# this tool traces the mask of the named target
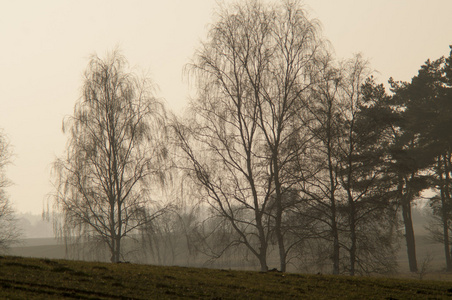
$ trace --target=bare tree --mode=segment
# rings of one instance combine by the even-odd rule
[[[198,79],[199,96],[191,105],[196,118],[190,121],[191,127],[176,126],[176,131],[180,146],[186,154],[188,170],[204,192],[204,198],[218,214],[228,221],[240,237],[236,241],[231,241],[230,245],[244,244],[259,260],[262,271],[268,271],[267,256],[269,229],[265,208],[271,193],[270,189],[271,181],[267,175],[267,158],[261,153],[264,149],[264,141],[259,129],[258,117],[259,113],[256,102],[259,92],[249,84],[246,65],[256,63],[261,67],[257,54],[262,45],[260,41],[267,39],[270,33],[270,17],[258,2],[248,3],[243,6],[236,5],[233,12],[222,11],[219,21],[211,28],[209,40],[196,55],[192,68]],[[262,56],[269,54],[262,51]]]
[[[339,240],[341,217],[339,210],[343,198],[341,194],[339,175],[340,164],[339,147],[341,140],[340,119],[338,118],[340,109],[340,99],[339,95],[341,87],[340,83],[342,74],[340,68],[335,63],[331,55],[327,54],[318,60],[317,84],[311,87],[310,96],[307,100],[308,114],[300,114],[300,118],[307,128],[309,128],[312,139],[310,139],[311,146],[306,154],[300,157],[297,168],[299,189],[311,200],[306,203],[311,208],[300,211],[302,217],[308,217],[313,218],[318,222],[317,229],[320,237],[332,243],[331,256],[333,264],[333,274],[339,274],[340,250],[340,240]],[[304,216],[304,212],[309,212],[310,216]]]
[[[285,272],[288,249],[284,239],[283,216],[288,207],[283,204],[285,190],[289,191],[292,184],[287,175],[291,160],[304,148],[301,142],[297,140],[300,136],[300,123],[296,122],[297,111],[301,108],[300,96],[311,84],[311,71],[321,44],[318,34],[318,24],[308,19],[297,1],[290,1],[275,5],[264,4],[258,1],[248,1],[221,10],[217,21],[210,30],[208,40],[195,55],[194,61],[189,67],[197,79],[199,95],[192,105],[193,119],[188,121],[192,126],[188,127],[178,126],[179,145],[184,150],[194,178],[206,192],[205,197],[218,214],[229,221],[239,238],[229,245],[244,244],[259,260],[263,271],[267,270],[267,255],[269,238],[274,235],[278,244],[281,270]]]
[[[272,184],[274,200],[271,206],[271,215],[274,220],[273,230],[277,241],[280,261],[280,271],[285,272],[289,253],[294,246],[300,240],[285,238],[290,230],[291,224],[284,221],[289,210],[294,207],[299,199],[292,189],[298,179],[291,174],[295,160],[304,155],[310,139],[309,132],[297,116],[304,111],[306,102],[301,100],[307,97],[307,91],[316,83],[315,76],[317,60],[324,51],[323,42],[320,36],[319,24],[315,21],[307,18],[306,11],[302,9],[298,2],[284,2],[281,7],[274,7],[275,17],[272,23],[271,39],[269,43],[263,45],[266,52],[271,53],[261,71],[247,65],[247,74],[253,74],[248,80],[252,86],[258,88],[256,100],[259,110],[259,118],[260,128],[265,139],[269,162],[269,175],[272,180]]]
[[[219,114],[211,107],[202,106],[197,107],[197,111],[203,113],[206,123],[197,124],[192,121],[192,125],[198,125],[191,128],[179,125],[175,127],[180,146],[185,152],[187,160],[186,169],[201,189],[201,196],[213,208],[214,212],[228,221],[237,233],[239,238],[235,241],[231,241],[231,245],[244,244],[256,257],[260,263],[262,271],[267,271],[268,226],[268,218],[265,214],[265,210],[270,194],[268,190],[260,185],[261,181],[266,177],[265,165],[258,163],[264,160],[257,155],[258,146],[254,140],[255,132],[257,125],[252,123],[251,119],[241,113],[240,108],[235,111],[238,115],[239,120],[237,128],[228,121],[222,122],[222,118],[236,118],[232,111]],[[229,134],[223,127],[228,122]],[[224,104],[218,98],[218,105]],[[194,144],[201,144],[195,148]]]
[[[0,252],[5,251],[13,244],[17,242],[20,235],[20,231],[17,226],[17,221],[15,217],[14,211],[8,198],[7,192],[4,190],[11,184],[5,174],[7,165],[10,163],[11,153],[9,143],[2,131],[0,131]]]
[[[111,262],[119,262],[123,253],[121,242],[125,236],[131,237],[138,229],[147,224],[166,210],[151,198],[157,194],[151,189],[164,180],[164,162],[167,152],[163,139],[165,132],[165,113],[163,105],[153,94],[153,86],[148,78],[141,78],[126,69],[127,63],[124,57],[117,51],[113,51],[104,59],[92,55],[85,73],[82,98],[75,105],[73,115],[67,118],[63,124],[63,131],[69,135],[69,139],[65,156],[57,159],[54,165],[56,180],[56,191],[54,199],[54,208],[55,216],[60,216],[55,223],[58,230],[57,234],[67,240],[75,236],[78,242],[99,241],[106,245],[111,255]]]

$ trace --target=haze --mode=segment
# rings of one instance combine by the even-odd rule
[[[131,65],[148,74],[159,87],[158,95],[166,100],[167,108],[180,113],[187,102],[188,84],[182,73],[183,65],[187,63],[207,31],[207,25],[212,21],[216,0],[128,1],[31,1],[0,1],[0,8],[0,126],[10,139],[15,154],[14,164],[9,167],[7,175],[15,184],[7,190],[15,207],[19,212],[41,213],[47,195],[52,191],[50,170],[54,158],[62,154],[67,140],[60,129],[64,116],[71,114],[75,101],[79,98],[83,72],[91,54],[96,53],[101,56],[118,45]],[[391,76],[398,80],[408,80],[415,75],[421,64],[429,58],[434,59],[449,53],[448,45],[452,44],[452,1],[446,0],[427,1],[418,0],[380,1],[363,0],[357,1],[305,0],[305,4],[313,17],[318,18],[323,25],[324,34],[331,42],[338,57],[349,57],[359,52],[369,59],[379,81],[384,83]]]

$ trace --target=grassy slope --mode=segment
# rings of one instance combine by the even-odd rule
[[[58,299],[65,298],[88,299],[169,299],[182,298],[205,299],[269,299],[273,298],[288,299],[336,299],[340,298],[355,299],[439,299],[452,297],[452,282],[425,281],[373,278],[355,278],[342,276],[310,275],[248,272],[238,271],[152,266],[128,264],[112,264],[58,260],[24,258],[4,256],[0,258],[0,299]]]

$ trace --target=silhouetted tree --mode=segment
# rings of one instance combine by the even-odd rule
[[[451,68],[452,50],[451,55],[447,58],[442,57],[433,61],[427,60],[407,87],[405,92],[409,100],[406,113],[410,119],[409,125],[418,136],[420,147],[420,151],[424,161],[429,162],[429,172],[432,177],[429,186],[436,194],[430,200],[430,205],[437,223],[433,222],[429,228],[432,232],[435,238],[444,244],[446,267],[447,271],[452,271],[452,263],[450,249],[450,230],[452,201],[451,196],[451,181],[452,169],[451,165],[452,137],[450,130],[452,123],[450,116],[452,112],[452,91]],[[437,235],[441,231],[441,238]]]
[[[394,175],[394,185],[397,186],[397,200],[401,208],[405,231],[405,235],[410,271],[416,273],[418,269],[417,264],[415,241],[415,237],[411,212],[412,201],[415,201],[422,191],[430,188],[430,181],[431,177],[428,171],[434,163],[435,159],[435,155],[431,155],[433,149],[423,133],[429,131],[432,135],[437,133],[430,131],[432,125],[432,113],[436,104],[433,100],[436,94],[429,88],[425,89],[430,83],[426,83],[423,88],[422,77],[432,79],[433,77],[423,75],[429,74],[433,69],[428,67],[428,63],[419,72],[420,77],[414,76],[411,83],[403,82],[396,82],[391,78],[390,80],[391,88],[394,94],[392,98],[392,105],[398,117],[394,123],[393,140],[390,150],[391,162],[390,170]]]
[[[391,128],[386,119],[391,112],[387,105],[388,97],[374,86],[372,79],[365,80],[369,74],[367,63],[359,55],[351,59],[338,64],[331,56],[325,56],[319,61],[316,84],[312,86],[310,95],[306,107],[309,112],[299,116],[310,130],[311,134],[309,151],[301,157],[298,169],[300,190],[304,198],[311,199],[303,202],[310,209],[300,209],[300,217],[314,219],[316,223],[313,233],[317,233],[317,238],[329,241],[334,275],[346,271],[353,275],[358,272],[363,273],[384,272],[390,264],[384,261],[393,253],[397,227],[394,216],[394,207],[390,202],[390,181],[385,174],[387,167],[385,162],[387,148],[389,143],[387,135]],[[371,233],[368,228],[375,228]],[[387,226],[389,220],[392,226]]]
[[[339,113],[340,105],[339,93],[341,86],[341,70],[335,63],[331,55],[326,55],[318,61],[317,84],[310,89],[310,96],[306,101],[309,114],[301,113],[300,118],[310,132],[311,137],[309,140],[311,145],[305,153],[298,158],[297,168],[299,189],[310,199],[307,203],[310,207],[307,212],[318,221],[319,238],[329,241],[332,245],[330,258],[333,264],[333,274],[339,274],[340,248],[339,235],[340,231],[340,217],[338,209],[341,202],[339,174],[340,165],[339,156],[339,145],[341,141],[341,133]]]
[[[153,94],[153,86],[148,78],[141,78],[127,71],[127,61],[118,51],[114,51],[104,59],[92,55],[85,73],[82,98],[76,103],[73,115],[66,119],[62,130],[69,135],[66,155],[56,160],[54,166],[56,177],[56,191],[54,199],[54,208],[55,216],[60,216],[56,224],[59,236],[67,239],[76,236],[79,242],[99,241],[108,247],[112,262],[118,262],[123,254],[121,243],[124,237],[129,236],[164,212],[163,208],[150,197],[156,193],[152,189],[156,183],[164,180],[164,162],[167,152],[163,139],[165,132],[165,113],[163,105]]]
[[[275,221],[271,226],[278,245],[280,264],[280,271],[285,272],[288,256],[296,240],[286,237],[292,225],[286,219],[288,211],[295,206],[299,199],[292,188],[296,183],[297,178],[292,175],[293,164],[306,150],[310,136],[308,131],[303,122],[299,120],[298,115],[306,110],[306,102],[302,99],[307,97],[309,89],[316,84],[316,68],[317,60],[325,51],[317,22],[307,18],[306,13],[298,3],[288,1],[280,8],[274,8],[275,14],[274,20],[271,24],[272,28],[271,42],[263,45],[262,51],[272,53],[264,63],[262,72],[252,66],[246,65],[249,75],[249,83],[255,88],[257,93],[256,102],[259,112],[259,125],[265,139],[270,164],[268,173],[272,180],[273,198],[268,211]]]
[[[304,103],[299,99],[312,83],[312,72],[321,43],[318,34],[318,25],[307,18],[305,12],[295,0],[275,5],[264,4],[258,1],[248,1],[223,9],[219,14],[218,21],[211,27],[208,39],[196,53],[194,61],[189,67],[196,77],[198,85],[198,96],[192,103],[193,118],[187,121],[191,126],[175,126],[180,146],[185,152],[189,169],[195,180],[205,192],[205,199],[219,215],[228,221],[238,237],[231,245],[244,244],[259,260],[262,272],[267,270],[267,254],[270,235],[275,235],[278,246],[281,270],[285,272],[288,249],[284,238],[283,217],[286,207],[282,204],[285,191],[293,184],[288,176],[288,167],[304,146],[299,139],[302,125],[295,116]]]

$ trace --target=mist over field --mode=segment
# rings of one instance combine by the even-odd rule
[[[95,291],[100,298],[126,294],[126,289],[135,290],[134,283],[121,284],[121,272],[132,278],[142,276],[134,268],[153,279],[143,290],[157,289],[165,295],[216,297],[215,289],[202,288],[204,277],[212,274],[213,285],[228,277],[222,296],[230,289],[242,290],[242,296],[285,293],[290,298],[310,293],[313,285],[343,284],[339,274],[368,286],[377,285],[382,296],[390,299],[398,285],[387,278],[398,278],[405,297],[424,295],[452,296],[452,290],[442,282],[429,289],[427,284],[410,283],[402,279],[450,280],[452,273],[452,23],[452,1],[438,0],[428,4],[414,1],[329,1],[203,0],[161,2],[83,1],[67,3],[45,0],[44,4],[28,3],[32,14],[13,3],[0,5],[0,31],[5,43],[5,54],[0,59],[0,112],[0,267],[12,275],[0,275],[0,296],[22,298],[33,294],[78,297]],[[270,286],[258,290],[255,280],[239,283],[244,274],[262,275]],[[356,297],[369,295],[369,291],[357,291]],[[60,272],[64,280],[51,284]],[[190,283],[190,272],[199,276]]]
[[[14,246],[9,250],[8,254],[18,256],[57,259],[73,259],[77,257],[68,252],[64,244],[55,238],[51,222],[42,220],[42,215],[24,214],[18,214],[19,222],[22,229],[23,237],[20,243]],[[420,205],[413,209],[413,224],[415,229],[419,261],[426,261],[426,277],[433,279],[441,278],[441,275],[445,268],[443,257],[443,248],[442,244],[434,241],[429,237],[428,232],[425,228],[428,223],[431,213],[427,207]],[[163,260],[156,259],[145,261],[135,260],[134,263],[147,263],[157,265],[173,265],[190,267],[191,266],[220,268],[224,268],[242,270],[253,270],[257,267],[248,261],[248,263],[241,261],[238,263],[229,262],[227,258],[216,261],[206,262],[209,258],[191,259],[187,253],[179,253],[175,259]],[[397,271],[401,276],[406,277],[409,270],[405,246],[402,242],[398,253],[398,261],[399,267]],[[302,267],[294,265],[289,268],[289,272],[296,272],[305,271]],[[108,261],[108,256],[93,257],[92,255],[91,260],[96,261]],[[176,245],[175,248],[180,248],[180,245]],[[416,274],[413,278],[419,278]]]

